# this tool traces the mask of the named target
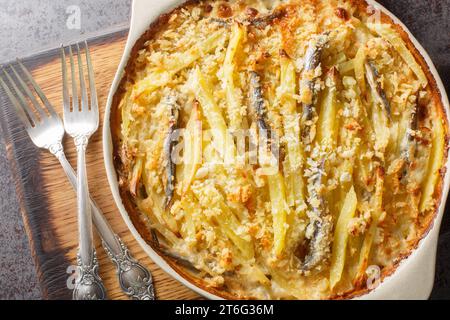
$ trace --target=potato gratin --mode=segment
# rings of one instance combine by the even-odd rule
[[[409,255],[431,226],[440,200],[447,146],[447,122],[436,84],[424,61],[404,31],[386,16],[370,7],[362,0],[309,0],[295,1],[231,0],[227,1],[191,1],[158,19],[136,45],[114,103],[112,123],[118,174],[123,201],[140,233],[179,272],[206,290],[227,298],[324,299],[355,296],[373,288],[374,283],[393,272],[401,260]]]

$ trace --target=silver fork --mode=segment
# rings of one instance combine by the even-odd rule
[[[103,300],[106,296],[106,291],[102,282],[98,274],[98,262],[96,256],[95,248],[93,244],[92,221],[92,215],[90,206],[88,201],[89,197],[89,192],[85,157],[89,139],[97,130],[99,125],[99,115],[96,90],[92,70],[88,67],[90,93],[90,105],[88,99],[88,92],[85,83],[82,60],[79,45],[76,44],[78,62],[79,80],[81,95],[81,101],[79,101],[75,67],[72,50],[72,46],[69,46],[72,87],[72,99],[70,99],[68,87],[64,47],[62,51],[63,101],[63,119],[66,132],[74,139],[74,143],[77,151],[77,203],[78,219],[79,249],[77,260],[79,272],[73,293],[74,300]],[[89,66],[89,59],[88,50],[86,50],[86,58]]]
[[[42,102],[42,108],[25,82],[13,66],[9,66],[16,79],[16,81],[2,68],[3,74],[11,86],[13,91],[0,76],[0,84],[11,101],[30,138],[37,147],[49,150],[58,159],[74,189],[76,188],[77,179],[74,171],[65,156],[62,141],[64,133],[63,123],[51,105],[38,85],[24,66],[18,61],[19,66]],[[143,300],[151,300],[155,299],[152,277],[148,270],[131,257],[128,249],[119,237],[115,234],[95,202],[91,198],[90,203],[92,210],[94,224],[102,240],[103,247],[116,266],[120,285],[124,293],[134,299]],[[27,96],[30,101],[33,109],[28,105]]]

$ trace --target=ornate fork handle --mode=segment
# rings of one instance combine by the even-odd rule
[[[117,270],[117,274],[121,288],[123,292],[134,299],[143,300],[155,300],[153,280],[149,271],[135,260],[130,254],[128,249],[119,237],[115,234],[99,208],[95,202],[91,197],[90,202],[93,222],[102,240],[103,246],[111,260],[115,263]],[[76,176],[75,172],[65,156],[62,144],[58,143],[47,147],[59,160],[73,188],[76,189]]]
[[[152,277],[149,271],[146,269],[130,256],[128,249],[120,239],[116,236],[117,243],[120,243],[121,252],[115,254],[104,240],[102,243],[106,252],[112,261],[116,264],[119,281],[122,291],[133,299],[140,300],[155,300],[155,297]]]
[[[85,156],[87,146],[90,135],[79,135],[74,137],[74,142],[77,152],[77,166],[78,170],[77,181],[77,196],[79,243],[79,250],[77,260],[79,272],[73,293],[74,300],[104,300],[106,296],[106,290],[98,274],[98,262],[96,256],[95,248],[93,242],[91,207],[89,201],[89,196]]]
[[[79,252],[77,258],[78,270],[79,274],[75,283],[75,287],[73,293],[73,300],[104,300],[106,297],[106,291],[103,284],[101,279],[98,274],[98,261],[96,257],[95,251],[92,251],[92,257],[91,261],[86,264],[83,264],[82,259]]]

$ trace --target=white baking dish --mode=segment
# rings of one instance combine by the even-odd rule
[[[151,23],[162,14],[183,3],[186,0],[134,0],[132,6],[131,24],[128,38],[120,64],[109,93],[104,119],[103,138],[104,157],[107,175],[114,199],[124,220],[134,237],[153,261],[169,274],[189,288],[209,299],[219,299],[221,298],[204,290],[191,283],[180,275],[163,260],[143,239],[134,226],[123,204],[119,191],[118,181],[113,163],[113,151],[110,128],[110,111],[114,95],[122,77],[132,49],[135,43],[147,29]],[[440,226],[444,212],[450,181],[450,173],[448,169],[445,176],[441,202],[433,226],[409,257],[403,260],[393,274],[385,279],[377,288],[365,295],[359,298],[363,299],[427,299],[431,292],[434,281],[436,253]],[[366,1],[388,15],[408,33],[413,43],[425,59],[441,93],[442,102],[445,107],[447,118],[450,114],[448,98],[444,86],[430,57],[402,22],[386,9],[373,0]],[[449,168],[449,159],[445,167]]]

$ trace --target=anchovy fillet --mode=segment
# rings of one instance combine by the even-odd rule
[[[258,28],[263,28],[265,27],[274,21],[274,20],[282,18],[286,13],[284,10],[279,10],[267,15],[256,18],[252,18],[245,20],[245,21]]]
[[[389,119],[391,119],[391,106],[381,85],[379,81],[380,77],[378,69],[372,61],[368,61],[365,63],[366,73],[367,78],[370,88],[371,86],[372,91],[377,99],[383,106]]]
[[[264,101],[263,97],[260,77],[258,73],[254,71],[250,71],[250,98],[251,104],[256,114],[257,120],[258,125],[261,130],[270,130],[270,126],[267,123],[267,112]]]
[[[214,18],[210,18],[209,21],[213,23],[215,23],[222,27],[227,28],[229,28],[233,22],[233,20],[231,19],[226,19]]]
[[[169,109],[170,114],[169,123],[168,133],[165,144],[165,155],[167,163],[166,166],[167,181],[165,191],[165,209],[167,210],[171,206],[173,199],[175,187],[176,173],[176,165],[172,158],[172,152],[175,147],[177,142],[174,136],[178,127],[179,107],[177,102],[177,98],[173,96],[168,96],[165,102]]]
[[[314,205],[312,211],[309,215],[310,221],[307,232],[311,234],[308,244],[308,250],[300,267],[303,272],[310,271],[326,258],[329,253],[330,239],[332,225],[330,218],[326,213],[323,197],[319,193],[322,183],[324,172],[324,162],[317,168],[318,172],[309,191],[311,199],[318,199],[319,205]],[[302,77],[303,79],[300,86],[300,90],[309,90],[311,93],[311,103],[303,103],[302,112],[302,126],[301,135],[305,145],[311,144],[314,139],[314,135],[312,131],[317,114],[316,106],[318,98],[318,91],[316,88],[317,77],[313,74],[320,64],[323,50],[329,41],[329,31],[318,36],[312,40],[306,52]]]
[[[401,175],[401,180],[404,185],[407,181],[408,169],[414,158],[414,153],[415,155],[417,145],[416,144],[414,136],[414,132],[418,130],[418,95],[415,104],[410,116],[409,126],[405,136],[404,142],[402,148],[401,156],[405,163],[404,164],[403,169]]]
[[[262,92],[261,80],[259,74],[254,71],[250,71],[250,101],[251,105],[255,112],[256,116],[257,123],[259,130],[260,134],[265,134],[267,139],[267,150],[272,152],[275,156],[278,151],[277,146],[272,143],[272,131],[270,126],[268,123],[268,119],[267,112]]]
[[[330,252],[331,235],[332,227],[331,217],[327,214],[323,198],[319,191],[323,182],[324,168],[324,163],[323,161],[314,180],[312,190],[310,190],[311,198],[315,198],[319,200],[319,206],[314,207],[310,216],[311,223],[307,228],[312,228],[312,234],[308,244],[308,251],[301,265],[301,270],[304,272],[310,271],[325,259],[327,258]]]
[[[249,24],[257,28],[263,28],[267,26],[273,22],[274,20],[282,18],[285,14],[285,10],[280,10],[273,13],[255,18],[248,18],[243,20],[230,18],[225,19],[217,18],[210,18],[209,21],[215,23],[216,23],[223,27],[229,27],[234,22],[238,22],[244,24]]]
[[[303,78],[307,79],[302,82],[300,90],[305,87],[312,92],[312,97],[311,103],[303,104],[302,123],[302,137],[307,145],[313,141],[313,137],[310,137],[311,129],[313,125],[313,121],[316,117],[317,113],[316,106],[317,100],[316,79],[317,78],[309,79],[310,73],[314,71],[320,64],[323,50],[328,42],[329,31],[320,35],[312,41],[307,50],[304,60]]]
[[[178,264],[191,270],[199,272],[200,270],[193,265],[190,261],[176,254],[170,252],[170,249],[165,245],[160,242],[157,235],[155,230],[153,228],[152,230],[152,240],[149,241],[153,248],[157,251],[162,255],[170,258],[174,260]]]

